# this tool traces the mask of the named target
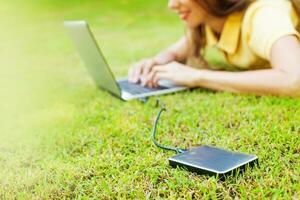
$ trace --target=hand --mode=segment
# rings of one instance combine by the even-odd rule
[[[142,79],[142,76],[144,76],[148,74],[152,67],[156,64],[153,58],[146,58],[148,59],[144,59],[132,66],[134,67],[130,68],[128,75],[128,79],[130,82],[137,83]]]
[[[142,85],[150,87],[157,87],[158,85],[158,81],[162,79],[170,80],[176,84],[189,87],[196,87],[199,80],[199,74],[202,72],[198,69],[196,69],[180,63],[176,62],[172,62],[165,65],[157,65],[153,66],[151,71],[146,77]]]
[[[128,75],[128,79],[130,82],[137,83],[140,81],[142,82],[145,77],[150,73],[154,65],[163,65],[173,61],[176,58],[170,53],[164,53],[154,58],[149,58],[141,60],[141,61],[134,65],[133,66],[129,71]]]

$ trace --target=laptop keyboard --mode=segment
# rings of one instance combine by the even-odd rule
[[[128,82],[128,80],[121,80],[123,81],[118,81],[118,85],[120,86],[121,90],[123,90],[130,93],[130,94],[134,94],[134,95],[138,94],[142,94],[146,93],[153,92],[161,90],[167,89],[169,88],[160,86],[156,88],[154,88],[144,87],[138,84],[133,84],[135,83]]]

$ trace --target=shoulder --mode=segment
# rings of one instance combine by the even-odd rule
[[[255,19],[265,19],[272,20],[269,22],[271,22],[275,21],[277,17],[284,15],[285,16],[289,16],[289,17],[294,25],[298,24],[299,23],[299,19],[295,10],[290,0],[257,0],[250,4],[250,5],[245,12],[244,19],[243,21],[245,26],[247,24],[252,24]]]
[[[247,36],[247,40],[250,47],[255,54],[265,59],[269,60],[270,51],[274,42],[275,42],[282,37],[288,35],[294,35],[299,36],[299,33],[295,29],[299,21],[291,2],[287,0],[257,0],[249,6],[245,13],[242,25],[242,29]]]
[[[249,7],[247,8],[246,12],[251,14],[253,12],[257,11],[258,9],[265,8],[276,9],[278,8],[283,9],[287,9],[289,12],[292,8],[292,2],[288,0],[255,0],[255,1],[251,3]]]

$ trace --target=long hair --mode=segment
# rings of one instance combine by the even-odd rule
[[[299,21],[300,19],[300,0],[292,0],[292,2],[294,6],[294,7],[296,10],[299,17]],[[298,24],[297,30],[300,31],[300,21]]]
[[[194,0],[197,2],[210,14],[217,17],[225,17],[235,12],[244,10],[248,7],[251,2],[256,1],[254,0]],[[200,52],[202,47],[205,46],[206,41],[205,40],[205,30],[204,25],[201,25],[193,29],[189,30],[190,56],[199,58],[203,64],[203,60],[199,55]],[[300,16],[300,0],[291,0],[294,6],[297,11],[299,16]]]
[[[194,0],[201,6],[210,14],[217,17],[225,17],[237,11],[241,11],[247,8],[249,4],[250,4],[252,0]],[[199,65],[203,67],[208,67],[200,52],[201,52],[202,47],[204,47],[206,42],[205,37],[205,25],[201,25],[197,27],[192,29],[188,29],[189,52],[189,59],[186,61],[188,62],[192,61],[194,63],[199,63],[196,65]]]
[[[299,21],[300,19],[300,0],[291,0],[297,13],[299,17]],[[298,24],[297,30],[300,31],[300,21]]]
[[[296,10],[299,16],[300,16],[300,0],[292,0],[292,4],[293,3]]]

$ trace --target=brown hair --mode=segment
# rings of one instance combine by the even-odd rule
[[[292,0],[292,1],[297,12],[300,17],[300,0]]]
[[[256,1],[254,0],[194,0],[212,15],[218,17],[225,17],[235,12],[244,10],[248,7],[251,2]],[[205,30],[203,25],[201,25],[191,30],[189,30],[190,50],[190,56],[194,57],[198,57],[202,62],[203,64],[203,60],[199,55],[201,49],[205,44]],[[300,0],[291,0],[294,6],[297,11],[299,16],[300,16]]]
[[[300,20],[300,0],[292,0],[293,5],[294,3],[294,8],[295,8],[298,14]],[[300,31],[300,21],[298,24],[297,30]]]
[[[300,19],[300,0],[291,0],[297,13],[299,17],[299,21]],[[298,24],[297,30],[300,31],[300,21]]]

